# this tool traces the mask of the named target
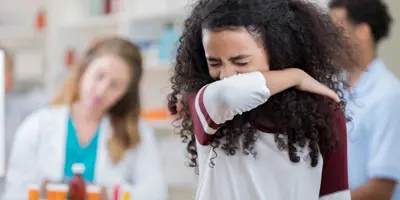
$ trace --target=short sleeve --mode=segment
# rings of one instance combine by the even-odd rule
[[[321,183],[320,194],[320,200],[351,200],[350,193],[348,184],[347,153],[347,135],[346,122],[345,115],[342,109],[338,108],[336,109],[332,109],[331,113],[331,133],[337,135],[339,140],[339,147],[335,150],[333,154],[323,156],[323,167]]]
[[[215,122],[210,116],[207,111],[203,102],[204,88],[198,92],[192,93],[187,97],[187,102],[189,106],[189,110],[192,120],[194,129],[194,133],[198,141],[201,145],[207,145],[211,142],[212,138],[212,134],[207,133],[207,131],[211,133],[212,133],[216,132],[220,125]]]
[[[400,109],[400,102],[399,104],[400,95],[395,96],[397,97],[383,99],[374,110],[375,120],[369,122],[371,129],[371,148],[369,152],[368,174],[370,178],[381,178],[393,180],[399,183],[400,179]]]

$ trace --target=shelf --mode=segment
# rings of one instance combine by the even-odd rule
[[[155,120],[145,119],[146,122],[155,129],[162,130],[172,130],[175,128],[172,126],[172,122],[174,122],[170,119],[162,120]]]
[[[21,46],[25,46],[42,45],[44,44],[44,32],[42,31],[38,31],[32,26],[33,27],[26,25],[2,25],[4,26],[0,26],[0,41],[1,45],[6,47],[7,48],[13,48]]]
[[[65,29],[65,28],[70,29],[89,29],[117,27],[123,23],[130,22],[135,22],[158,21],[166,21],[179,19],[183,19],[186,15],[187,11],[184,9],[177,9],[175,10],[170,10],[162,12],[152,13],[153,12],[139,13],[135,14],[129,17],[123,17],[118,14],[113,14],[97,16],[89,17],[82,20],[64,23],[61,27]]]
[[[139,13],[135,14],[130,17],[128,17],[128,20],[131,22],[137,22],[156,21],[173,21],[179,19],[185,19],[188,13],[188,10],[184,8],[180,8],[182,9],[168,10],[161,12],[151,13],[153,12]]]
[[[62,28],[67,29],[85,29],[85,30],[89,29],[108,28],[116,28],[117,30],[119,23],[119,15],[117,14],[111,14],[107,15],[104,15],[89,17],[78,22],[73,22],[65,23],[62,27]]]

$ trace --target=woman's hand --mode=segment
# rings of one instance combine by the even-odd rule
[[[107,188],[103,186],[102,188],[101,186],[101,198],[99,199],[104,200],[108,200]]]
[[[47,196],[47,190],[46,188],[47,186],[50,182],[47,180],[45,180],[40,186],[39,195],[43,197]]]

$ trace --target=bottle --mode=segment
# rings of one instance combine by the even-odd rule
[[[76,53],[74,48],[68,48],[65,53],[65,66],[69,69],[73,68],[72,67],[75,63]]]
[[[90,15],[93,16],[100,16],[98,15],[102,14],[103,6],[103,1],[105,0],[90,0]]]
[[[88,200],[100,200],[101,198],[101,188],[99,186],[95,185],[89,185],[87,186]]]
[[[122,0],[111,0],[111,11],[112,13],[116,13],[120,12],[121,4],[120,6],[121,2],[120,1]]]
[[[86,184],[84,179],[83,178],[82,174],[83,174],[85,170],[85,166],[83,164],[79,163],[76,163],[72,165],[72,171],[74,174],[74,175],[70,181],[69,184],[69,199],[72,200],[86,200],[87,193],[86,192]]]
[[[119,183],[116,183],[113,188],[113,196],[112,200],[117,200],[121,199],[119,198],[120,194],[120,188],[121,190],[120,185]]]
[[[29,200],[39,200],[39,196],[40,186],[35,184],[36,185],[29,185],[29,191],[28,196],[29,194]]]
[[[44,8],[41,8],[37,11],[36,16],[36,21],[35,25],[36,23],[36,29],[39,31],[41,31],[45,28],[46,24],[46,13]]]
[[[131,200],[130,188],[129,185],[123,185],[122,188],[122,200]]]
[[[111,13],[111,8],[112,4],[111,6],[111,0],[104,0],[104,5],[103,14],[107,14],[106,15]]]
[[[179,35],[174,29],[174,27],[172,23],[167,23],[169,24],[166,24],[164,33],[161,38],[160,43],[160,48],[159,57],[160,61],[165,62],[167,62],[173,58],[174,54],[175,47],[177,46],[177,42],[179,41]]]

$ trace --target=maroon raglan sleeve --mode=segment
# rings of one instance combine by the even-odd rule
[[[204,105],[204,100],[203,102],[204,94],[204,89],[198,92],[190,94],[188,97],[189,111],[192,118],[193,123],[194,127],[194,133],[196,137],[196,138],[201,145],[207,145],[211,142],[212,136],[213,135],[206,132],[207,128],[210,132],[216,131],[219,127],[220,125],[213,121],[211,118]],[[206,123],[203,125],[200,118],[203,118]]]
[[[346,122],[345,115],[342,109],[338,108],[336,109],[332,109],[331,126],[332,134],[336,134],[339,139],[339,148],[332,155],[323,156],[323,167],[321,184],[320,193],[320,200],[351,200],[351,198],[348,183],[347,156],[347,137]]]

